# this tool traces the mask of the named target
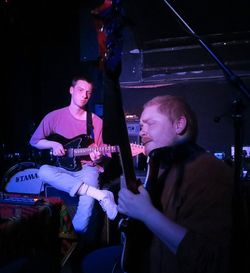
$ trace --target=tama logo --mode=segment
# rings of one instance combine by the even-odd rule
[[[38,174],[36,173],[32,173],[24,175],[16,176],[15,182],[17,183],[26,181],[30,181],[33,180],[38,179]]]

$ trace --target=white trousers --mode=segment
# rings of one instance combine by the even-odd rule
[[[85,183],[94,187],[99,188],[99,179],[98,181],[99,173],[99,169],[95,166],[90,166],[85,163],[80,171],[72,172],[59,167],[48,165],[42,165],[38,172],[38,176],[45,182],[57,189],[69,193],[69,195],[73,197],[76,193],[82,183]],[[75,231],[80,232],[86,231],[87,227],[92,211],[94,203],[94,199],[88,196],[84,195],[79,197],[79,201],[76,212],[72,221]]]

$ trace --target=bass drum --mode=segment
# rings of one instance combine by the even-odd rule
[[[3,178],[3,182],[5,186],[5,191],[9,193],[14,193],[35,194],[40,194],[40,192],[44,190],[43,186],[44,188],[43,182],[38,176],[38,168],[37,168],[35,163],[33,162],[22,162],[17,164],[12,167],[5,173]]]

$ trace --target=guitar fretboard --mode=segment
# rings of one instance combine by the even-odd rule
[[[80,156],[89,155],[89,153],[94,152],[110,153],[119,152],[119,147],[117,146],[105,146],[101,147],[95,147],[81,148],[73,149],[74,151],[74,156]]]

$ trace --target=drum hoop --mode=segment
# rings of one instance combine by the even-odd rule
[[[31,168],[39,170],[38,169],[36,164],[37,163],[28,161],[26,162],[20,162],[16,164],[6,171],[3,176],[3,180],[4,186],[6,186],[12,176],[21,171]],[[17,169],[18,168],[20,169]]]

